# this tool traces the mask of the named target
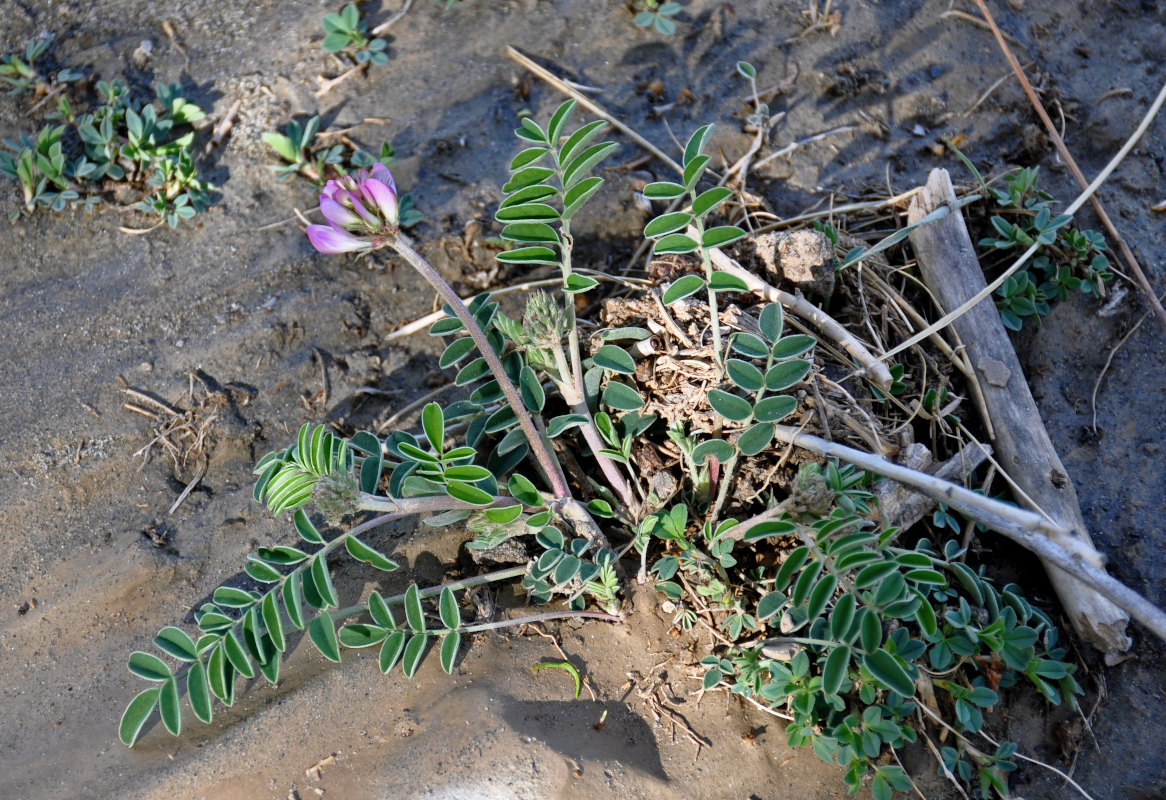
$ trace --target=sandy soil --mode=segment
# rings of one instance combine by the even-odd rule
[[[1008,79],[970,113],[979,96],[1007,72],[987,32],[945,12],[947,2],[836,2],[842,29],[786,42],[803,29],[802,2],[689,0],[671,39],[635,28],[623,3],[606,0],[465,0],[452,10],[421,0],[389,35],[391,62],[317,100],[315,76],[336,69],[319,47],[321,3],[297,1],[0,0],[0,52],[11,52],[45,30],[60,35],[54,58],[126,80],[143,94],[155,81],[182,81],[213,117],[244,99],[234,134],[204,162],[220,197],[195,223],[131,238],[116,227],[143,222],[114,210],[0,221],[0,444],[7,458],[0,477],[0,687],[0,796],[8,798],[305,798],[698,797],[834,797],[843,794],[840,772],[786,746],[781,723],[719,694],[697,701],[691,665],[708,647],[699,637],[671,636],[654,592],[634,593],[627,626],[565,626],[557,632],[566,651],[584,663],[597,697],[573,701],[565,674],[531,673],[529,665],[557,653],[542,637],[478,636],[450,678],[430,659],[414,681],[382,677],[366,653],[346,654],[347,666],[332,669],[309,645],[297,644],[277,689],[260,682],[240,688],[238,705],[174,739],[156,724],[131,752],[117,742],[116,723],[137,682],[125,670],[125,658],[239,572],[247,551],[295,537],[249,498],[252,459],[284,444],[301,422],[333,420],[364,427],[425,392],[437,377],[436,346],[424,335],[387,343],[385,334],[431,308],[431,296],[402,265],[316,256],[294,225],[270,226],[313,202],[306,184],[276,182],[260,133],[316,113],[371,148],[391,139],[402,158],[396,174],[427,216],[417,238],[455,237],[499,200],[517,110],[528,107],[544,118],[561,99],[504,56],[509,42],[602,92],[599,101],[663,148],[705,121],[721,122],[713,144],[732,161],[749,146],[739,124],[747,93],[732,65],[750,59],[766,87],[798,69],[797,82],[774,106],[786,112],[775,147],[842,125],[856,126],[768,164],[752,184],[778,214],[791,215],[826,199],[902,191],[922,182],[933,165],[959,166],[929,150],[941,133],[964,133],[967,153],[985,168],[1039,163],[1051,190],[1066,198],[1072,190],[1014,81]],[[1095,436],[1089,397],[1108,352],[1144,309],[1133,300],[1103,319],[1092,302],[1074,298],[1017,341],[1050,431],[1077,486],[1093,535],[1119,577],[1160,604],[1166,602],[1160,523],[1165,513],[1161,398],[1166,388],[1163,331],[1151,319],[1125,344],[1099,387]],[[1154,2],[1028,2],[996,10],[1064,114],[1066,139],[1088,175],[1095,174],[1132,129],[1162,81],[1166,10]],[[1063,713],[1017,692],[991,724],[1036,756],[1066,768],[1098,799],[1166,797],[1163,647],[1136,628],[1132,659],[1108,670],[1085,652],[1084,708],[1095,711],[1091,736],[1061,746]],[[191,476],[157,450],[148,464],[134,455],[150,438],[151,421],[125,411],[121,382],[187,409],[195,371],[195,400],[210,387],[222,393],[206,477],[173,514],[166,513]],[[1162,199],[1166,122],[1161,118],[1101,194],[1158,287],[1166,284],[1166,228],[1149,207]],[[344,603],[373,588],[398,592],[411,580],[437,584],[467,535],[401,526],[377,541],[409,568],[382,579],[342,570],[336,579]],[[586,250],[593,266],[622,262],[643,223],[619,174],[614,173]],[[630,675],[647,679],[709,746],[701,747],[626,687]],[[1060,780],[1027,764],[1013,781],[1016,793],[1032,799],[1072,796]],[[0,98],[0,138],[35,130],[22,98]],[[929,798],[950,796],[925,753],[908,753],[908,763]],[[466,290],[494,265],[447,258],[441,266]],[[0,220],[20,206],[18,188],[0,183]],[[138,68],[129,57],[145,38],[154,43],[152,60]],[[623,140],[610,164],[630,163],[643,153]],[[1023,556],[1000,544],[1000,552],[1026,575],[1037,574]],[[388,18],[397,5],[368,3],[373,22]],[[314,779],[304,771],[332,756]]]

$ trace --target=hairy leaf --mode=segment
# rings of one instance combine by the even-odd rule
[[[327,613],[322,613],[312,620],[308,627],[309,635],[313,643],[324,657],[331,661],[339,663],[341,659],[338,640],[334,621],[331,615]]]
[[[158,702],[161,688],[155,687],[141,692],[130,701],[122,716],[119,726],[119,737],[126,746],[132,746],[136,741]]]

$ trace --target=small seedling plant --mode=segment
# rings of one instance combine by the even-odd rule
[[[399,193],[388,167],[378,162],[327,181],[319,199],[325,223],[307,226],[308,239],[319,252],[364,254],[391,248],[433,286],[445,312],[428,333],[444,342],[439,366],[453,370],[464,399],[423,407],[419,429],[340,436],[321,425],[304,424],[295,442],[259,460],[254,497],[277,515],[290,515],[296,541],[259,548],[243,565],[247,580],[220,587],[195,614],[196,632],[166,626],[153,641],[157,652],[135,652],[128,668],[150,685],[132,699],[121,720],[120,739],[132,746],[155,712],[175,736],[182,730],[185,703],[203,723],[212,720],[215,702],[232,705],[239,676],[278,682],[282,660],[301,630],[329,661],[340,661],[346,649],[375,648],[380,669],[413,677],[431,650],[450,673],[469,633],[532,621],[583,616],[620,622],[622,556],[640,561],[639,574],[676,606],[676,626],[714,625],[722,645],[702,659],[704,690],[726,689],[791,716],[787,740],[841,766],[851,793],[867,782],[880,800],[912,785],[901,768],[888,763],[886,753],[926,735],[913,720],[942,696],[947,712],[931,712],[958,737],[940,752],[941,769],[984,794],[1003,791],[1014,747],[981,752],[970,739],[1010,685],[1030,683],[1054,704],[1081,693],[1050,620],[1012,585],[998,589],[954,542],[938,545],[878,525],[870,476],[849,465],[808,460],[785,498],[767,490],[739,507],[750,512],[742,521],[723,514],[736,476],[778,460],[777,425],[798,409],[797,387],[809,380],[819,356],[815,337],[787,331],[782,305],[764,302],[737,327],[722,324],[723,294],[747,291],[742,281],[715,267],[710,253],[745,236],[739,227],[717,223],[731,190],[703,186],[713,126],[698,128],[684,146],[681,180],[649,183],[645,196],[684,205],[650,220],[643,232],[658,254],[684,257],[690,269],[663,289],[661,305],[705,314],[709,323],[700,343],[716,376],[704,399],[714,425],[663,421],[648,411],[632,345],[649,340],[651,331],[635,325],[605,330],[583,341],[575,300],[599,291],[599,281],[577,269],[574,224],[580,210],[605,184],[596,170],[617,145],[599,139],[604,122],[570,125],[576,102],[567,101],[543,125],[524,117],[515,134],[524,146],[513,159],[495,216],[508,249],[497,256],[504,264],[557,269],[560,291],[531,293],[520,318],[510,318],[487,292],[464,303],[402,235]],[[535,553],[525,565],[427,588],[412,583],[397,595],[376,590],[355,606],[341,608],[332,576],[336,560],[350,558],[387,574],[398,564],[374,542],[378,526],[410,515],[437,527],[464,523],[475,535],[468,547],[487,551],[520,536]],[[561,601],[555,610],[493,623],[466,622],[460,592],[496,581],[518,581],[535,605]],[[667,444],[678,453],[683,483],[666,497],[657,496],[637,467],[637,447]],[[556,439],[588,466],[572,485],[551,444]]]
[[[1026,320],[1040,321],[1054,303],[1068,299],[1071,293],[1079,292],[1099,298],[1104,297],[1105,285],[1112,278],[1105,239],[1099,232],[1072,227],[1070,215],[1053,215],[1053,197],[1038,187],[1039,167],[1022,168],[1003,177],[1004,188],[984,187],[997,206],[990,220],[995,235],[982,238],[978,245],[989,253],[1039,245],[1043,247],[998,288],[996,303],[1005,327],[1018,332]]]
[[[322,141],[319,129],[319,115],[312,117],[302,124],[294,120],[290,121],[285,132],[272,131],[263,133],[261,139],[286,163],[267,166],[282,181],[297,175],[306,178],[318,187],[323,186],[329,176],[342,176],[359,169],[370,169],[375,162],[391,168],[396,154],[390,142],[382,143],[377,157],[364,150],[339,144],[329,145]],[[406,193],[399,197],[399,226],[403,228],[412,227],[423,219],[423,215],[414,208],[412,194]]]
[[[96,82],[96,102],[88,112],[78,112],[67,96],[60,97],[54,116],[63,122],[45,125],[34,138],[21,134],[17,141],[0,141],[0,172],[18,181],[22,189],[24,214],[43,207],[57,212],[71,206],[90,210],[100,203],[108,190],[108,182],[125,182],[142,194],[136,208],[173,227],[209,206],[211,185],[200,177],[191,148],[195,136],[189,125],[205,116],[202,110],[186,98],[180,84],[158,85],[154,102],[140,103],[132,99],[126,86],[116,80]]]
[[[676,25],[673,19],[683,8],[679,2],[652,0],[634,0],[632,6],[635,13],[633,19],[635,26],[642,28],[652,28],[664,35],[673,35],[676,31]]]
[[[54,74],[35,62],[43,60],[54,39],[53,35],[45,35],[29,41],[21,53],[0,55],[0,85],[7,87],[7,93],[11,95],[30,93],[35,97],[41,98],[58,93],[64,89],[65,85],[79,80],[85,75],[84,70],[72,68],[61,69]]]
[[[370,37],[366,23],[362,19],[356,4],[349,4],[338,13],[327,14],[322,21],[325,37],[321,46],[328,52],[349,54],[358,64],[367,63],[382,65],[388,63],[388,55],[385,50],[387,44],[384,39]]]

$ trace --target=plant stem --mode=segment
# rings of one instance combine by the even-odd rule
[[[582,433],[609,485],[628,509],[633,511],[638,506],[627,484],[612,460],[600,452],[605,446],[587,404],[581,363],[580,342],[573,296],[565,291],[567,282],[572,273],[573,238],[570,233],[570,218],[563,218],[561,222],[562,241],[561,250],[561,266],[564,289],[564,298],[568,332],[568,354],[570,365],[570,375],[567,379],[574,384],[574,396],[566,398],[573,412],[586,417],[586,423],[581,427]],[[556,163],[559,180],[563,179],[561,169]]]
[[[492,503],[488,505],[476,505],[444,495],[404,498],[396,498],[359,492],[356,505],[362,510],[384,512],[392,514],[410,515],[458,510],[473,510],[512,505],[516,502],[510,496],[495,496]]]
[[[542,470],[557,500],[564,501],[571,498],[570,492],[561,474],[557,461],[539,434],[514,385],[505,371],[499,358],[489,343],[484,333],[460,298],[434,268],[427,263],[405,240],[401,234],[390,240],[390,244],[398,254],[420,273],[436,291],[441,300],[453,310],[456,317],[461,321],[483,357],[511,407]]]
[[[722,355],[717,293],[712,287],[713,267],[709,249],[702,244],[701,249],[702,266],[705,274],[713,342],[714,363],[716,367],[716,377],[715,384],[720,384],[724,377],[724,367]],[[693,222],[697,235],[697,241],[702,242],[705,232],[703,219],[697,218]],[[694,202],[696,197],[695,188],[691,193]]]

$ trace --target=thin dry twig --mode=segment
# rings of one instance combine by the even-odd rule
[[[1089,185],[1057,130],[1034,91],[1024,72],[1005,40],[984,0],[974,0],[992,31],[1006,59],[1019,80],[1026,95],[1040,118],[1056,148],[1082,189],[1086,189]],[[1112,239],[1117,245],[1123,259],[1133,272],[1141,289],[1160,320],[1166,326],[1166,312],[1132,251],[1112,222],[1096,195],[1090,194],[1089,199],[1098,217]],[[1161,106],[1162,93],[1156,106]],[[1166,85],[1162,91],[1166,94]]]
[[[678,173],[683,175],[683,168],[653,144],[587,97],[520,52],[512,46],[507,46],[507,55],[561,92],[573,98],[582,106],[603,119],[650,152]]]
[[[1097,408],[1096,401],[1099,388],[1104,377],[1110,367],[1115,356],[1125,344],[1137,331],[1152,312],[1146,311],[1110,351],[1104,365],[1095,381],[1091,394],[1092,430],[1097,434]]]
[[[411,7],[413,0],[406,0],[401,10],[384,22],[378,25],[372,29],[371,34],[374,37],[378,37],[386,32],[397,22],[405,16]]]

